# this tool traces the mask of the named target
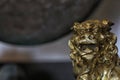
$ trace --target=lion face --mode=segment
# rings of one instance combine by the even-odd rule
[[[75,44],[78,44],[76,45],[79,49],[80,53],[84,58],[89,59],[89,60],[93,58],[95,54],[97,54],[102,46],[101,47],[101,43],[103,46],[102,42],[106,42],[104,41],[106,38],[106,33],[107,35],[106,31],[107,32],[112,28],[108,27],[113,23],[108,22],[110,21],[105,20],[101,21],[95,20],[90,21],[92,20],[88,20],[88,21],[81,23],[75,23],[75,26],[74,24],[73,28],[75,32],[74,36],[74,40]]]
[[[119,63],[117,62],[118,58],[116,54],[117,54],[117,47],[115,46],[116,40],[116,36],[112,33],[110,31],[112,23],[107,20],[100,21],[98,20],[89,20],[82,23],[75,23],[74,27],[73,25],[74,32],[73,36],[69,42],[69,46],[71,50],[70,58],[71,57],[74,69],[74,74],[75,72],[76,78],[78,80],[95,80],[100,79],[98,80],[104,79],[106,80],[106,77],[106,76],[110,77],[107,80],[112,79],[114,77],[113,79],[116,79],[118,78],[113,70],[113,67],[120,65],[116,63]],[[112,73],[114,76],[111,76]],[[101,76],[102,75],[104,76]]]

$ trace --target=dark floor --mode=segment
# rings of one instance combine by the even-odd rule
[[[17,68],[19,65],[19,69],[20,68],[25,72],[28,79],[29,80],[75,80],[73,76],[72,66],[71,63],[67,62],[60,62],[62,63],[58,62],[60,63],[28,63],[24,64],[18,63],[13,65],[17,65]],[[1,66],[2,67],[7,64],[5,64],[4,62],[4,64],[0,64]],[[10,80],[12,79],[8,79],[6,80]],[[8,64],[13,64],[11,63],[10,63]]]

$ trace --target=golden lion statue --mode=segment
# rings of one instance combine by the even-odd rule
[[[95,20],[89,20],[81,23],[75,23],[72,29],[74,30],[74,33],[72,37],[69,41],[69,43],[68,43],[71,50],[70,55],[70,56],[72,60],[73,67],[76,80],[120,80],[120,61],[117,54],[117,47],[115,46],[116,40],[117,39],[115,35],[114,34],[110,32],[111,28],[111,26],[114,24],[108,20],[101,20],[103,21]]]

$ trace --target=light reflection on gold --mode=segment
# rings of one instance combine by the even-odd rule
[[[113,23],[108,20],[87,20],[87,21],[80,23],[75,23],[72,29],[73,29],[74,32],[72,37],[69,41],[68,43],[71,50],[70,55],[70,56],[72,60],[73,68],[76,80],[120,80],[120,61],[117,54],[117,48],[115,44],[117,39],[115,35],[111,32],[110,31],[113,24]]]

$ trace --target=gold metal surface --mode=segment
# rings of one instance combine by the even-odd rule
[[[115,35],[111,32],[110,31],[113,24],[113,23],[108,20],[90,20],[80,23],[75,23],[72,29],[73,29],[74,32],[72,37],[69,41],[69,43],[68,43],[71,50],[70,55],[70,56],[72,60],[73,68],[76,80],[120,80],[120,61],[117,54],[117,48],[115,44],[117,39]]]

